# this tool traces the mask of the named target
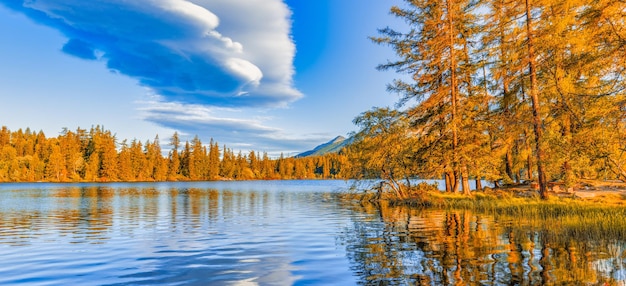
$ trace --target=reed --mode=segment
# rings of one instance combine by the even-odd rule
[[[625,239],[626,237],[626,207],[619,204],[588,201],[572,198],[563,198],[553,197],[547,200],[543,200],[538,197],[521,198],[508,194],[491,194],[477,193],[470,197],[464,195],[435,192],[429,192],[425,195],[421,195],[419,202],[409,200],[397,201],[392,201],[392,205],[405,205],[430,209],[457,210],[470,210],[474,212],[492,215],[499,221],[510,221],[517,224],[532,226],[536,229],[548,228],[570,239],[591,239],[602,240]]]

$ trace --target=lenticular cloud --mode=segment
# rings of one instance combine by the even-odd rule
[[[21,12],[38,22],[56,28],[68,37],[68,42],[61,48],[65,53],[88,60],[104,60],[110,69],[136,79],[143,85],[150,88],[165,100],[183,103],[222,106],[263,106],[282,105],[300,97],[301,93],[292,87],[294,45],[289,36],[290,24],[290,11],[282,1],[278,0],[146,0],[138,1],[116,0],[37,0],[23,1],[10,0],[2,2],[8,7]]]

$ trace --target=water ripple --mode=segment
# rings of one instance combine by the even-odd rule
[[[417,210],[352,205],[338,199],[331,191],[346,183],[336,181],[278,181],[274,182],[212,182],[136,184],[0,184],[0,285],[355,285],[396,285],[419,284],[431,285],[472,284],[503,285],[535,285],[557,283],[590,285],[622,283],[626,278],[625,242],[621,240],[605,242],[569,242],[564,246],[556,243],[547,231],[515,226],[512,221],[496,221],[494,217],[467,213]]]

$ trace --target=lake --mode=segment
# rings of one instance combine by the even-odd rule
[[[344,181],[269,181],[79,184],[0,184],[0,285],[360,285],[427,285],[474,284],[478,285],[595,284],[623,285],[626,280],[625,239],[602,241],[570,240],[550,231],[550,226],[529,226],[517,220],[498,220],[493,216],[462,211],[420,210],[397,207],[363,205],[338,195],[350,186]]]

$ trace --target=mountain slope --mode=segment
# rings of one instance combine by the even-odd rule
[[[316,147],[312,150],[306,151],[296,155],[295,158],[301,157],[314,156],[318,156],[330,153],[337,153],[344,147],[351,142],[351,139],[347,139],[342,136],[338,136],[330,141],[322,144]]]

